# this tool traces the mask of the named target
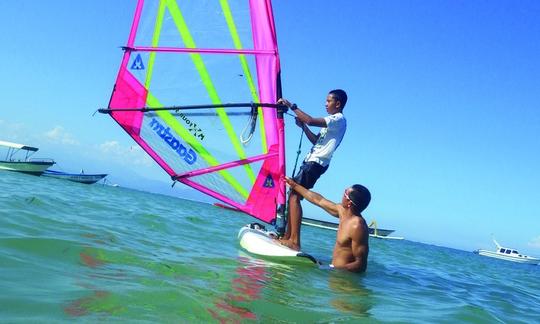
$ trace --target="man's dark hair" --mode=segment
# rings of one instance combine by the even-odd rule
[[[347,102],[347,95],[345,91],[341,89],[337,89],[330,91],[329,94],[332,94],[336,100],[340,102],[341,104],[341,108],[342,110],[345,106]]]
[[[353,204],[356,208],[357,212],[360,213],[364,210],[366,209],[369,204],[371,199],[371,195],[368,189],[360,184],[356,184],[351,187],[351,189],[352,189],[349,194],[349,197]]]

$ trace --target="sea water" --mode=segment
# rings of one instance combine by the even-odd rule
[[[203,203],[123,188],[100,185],[86,185],[55,179],[0,171],[0,322],[7,322],[183,322],[252,322],[275,323],[382,322],[445,323],[466,322],[477,323],[516,322],[531,323],[540,321],[540,266],[517,264],[479,256],[469,252],[412,242],[371,239],[368,270],[365,274],[320,269],[312,265],[289,265],[272,262],[243,253],[236,235],[241,226],[254,220],[250,217]],[[303,226],[303,249],[326,262],[330,261],[336,231]]]

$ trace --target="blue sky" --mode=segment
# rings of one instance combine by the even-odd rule
[[[463,249],[492,248],[491,234],[501,243],[534,255],[540,255],[540,173],[538,167],[540,163],[540,40],[540,3],[536,1],[353,1],[315,1],[309,7],[300,1],[275,0],[273,4],[281,58],[284,96],[314,116],[323,117],[325,95],[333,88],[345,88],[350,99],[344,112],[348,120],[348,131],[327,172],[317,184],[315,190],[338,202],[345,187],[355,183],[365,184],[371,191],[374,199],[365,213],[366,220],[377,220],[380,227],[396,229],[396,234],[412,240]],[[54,158],[64,171],[110,172],[112,181],[135,188],[192,197],[192,192],[170,191],[169,177],[152,163],[134,143],[109,117],[92,112],[107,105],[122,54],[119,48],[126,42],[136,1],[20,1],[0,2],[0,59],[3,77],[0,82],[3,100],[0,110],[0,139],[37,146],[41,149],[36,156]],[[293,164],[300,133],[290,120],[287,130],[289,171]],[[330,220],[323,212],[304,203],[305,216]],[[302,155],[310,147],[305,140]]]

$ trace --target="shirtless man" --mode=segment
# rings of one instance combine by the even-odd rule
[[[332,258],[332,266],[335,268],[345,269],[354,272],[364,272],[367,267],[367,261],[369,250],[369,232],[368,227],[361,213],[368,205],[371,199],[370,191],[363,186],[357,184],[345,189],[341,203],[337,204],[328,200],[321,195],[305,188],[290,178],[286,177],[285,180],[291,189],[310,202],[320,207],[333,216],[339,218],[339,225]]]

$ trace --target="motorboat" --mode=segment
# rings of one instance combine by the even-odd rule
[[[511,248],[507,248],[502,246],[493,238],[493,240],[497,248],[495,251],[479,249],[473,252],[479,255],[515,262],[530,264],[534,264],[536,265],[540,263],[540,259],[522,254],[516,250]]]
[[[7,148],[7,153],[5,159],[0,160],[0,170],[15,171],[39,176],[48,168],[55,164],[54,160],[50,159],[44,159],[30,158],[33,154],[39,150],[38,148],[20,144],[4,141],[0,141],[0,146]]]

